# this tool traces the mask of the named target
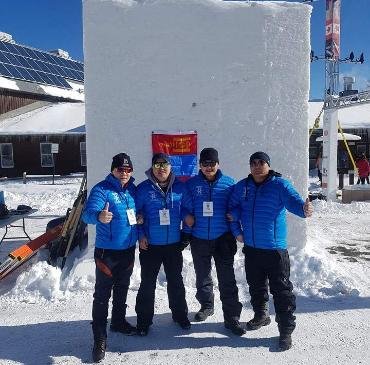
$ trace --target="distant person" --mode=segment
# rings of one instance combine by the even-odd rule
[[[172,172],[169,156],[160,152],[152,157],[152,166],[145,172],[148,179],[138,185],[137,194],[137,210],[143,216],[144,224],[139,227],[139,244],[140,252],[139,256],[141,268],[141,282],[137,295],[135,308],[137,315],[137,335],[146,336],[152,323],[154,312],[156,281],[162,263],[166,275],[169,306],[172,313],[172,319],[183,329],[188,330],[191,326],[188,316],[188,309],[185,296],[185,289],[182,276],[183,260],[182,251],[184,247],[182,243],[180,230],[181,224],[181,203],[185,185],[178,180]]]
[[[204,148],[200,154],[200,172],[186,182],[187,189],[184,200],[185,223],[192,228],[191,250],[196,277],[196,286],[197,290],[196,297],[202,307],[195,315],[194,320],[199,322],[214,314],[214,303],[213,282],[211,274],[212,258],[214,259],[218,281],[224,319],[224,326],[238,336],[244,335],[245,330],[239,322],[242,306],[239,301],[234,269],[234,256],[237,251],[236,241],[232,234],[226,217],[228,202],[234,183],[232,178],[223,174],[219,168],[219,159],[217,150],[213,148]]]
[[[365,179],[368,184],[369,184],[369,176],[370,168],[369,163],[364,153],[362,153],[356,162],[356,166],[358,170],[358,179],[357,184],[365,184]]]
[[[94,186],[91,191],[82,217],[85,223],[96,225],[96,235],[94,256],[96,267],[96,278],[92,314],[92,327],[94,338],[94,345],[92,353],[93,361],[98,363],[105,357],[107,333],[106,329],[108,313],[108,305],[111,294],[113,292],[111,323],[110,327],[111,331],[131,335],[136,333],[136,328],[125,319],[126,313],[126,302],[130,279],[133,270],[137,237],[135,200],[136,189],[132,175],[133,167],[130,157],[124,153],[114,155],[111,166],[111,172],[105,179]]]
[[[338,158],[338,168],[341,169],[348,169],[348,164],[349,160],[348,159],[348,155],[346,151],[342,149],[339,149]]]
[[[319,177],[320,186],[322,186],[322,153],[320,152],[316,159],[316,163],[315,164],[317,169],[318,179]]]
[[[296,301],[293,291],[293,286],[289,279],[290,275],[290,263],[286,238],[287,231],[286,210],[302,218],[311,216],[313,209],[308,199],[304,202],[288,180],[282,178],[280,174],[270,169],[270,158],[265,152],[256,152],[250,156],[250,175],[237,183],[230,199],[230,218],[233,222],[232,225],[233,233],[237,240],[244,243],[245,269],[254,316],[246,325],[247,330],[256,330],[271,323],[268,305],[269,298],[268,287],[273,296],[277,323],[280,335],[279,340],[279,349],[283,351],[288,350],[292,345],[291,335],[296,326],[294,312],[296,308]]]

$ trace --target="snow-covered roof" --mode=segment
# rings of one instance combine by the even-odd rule
[[[54,104],[50,104],[34,110],[6,119],[0,120],[0,134],[47,134],[70,133],[85,133],[85,103],[56,103]]]
[[[339,109],[338,114],[338,118],[341,124],[342,128],[348,128],[352,129],[363,128],[370,128],[370,103],[364,104],[341,109]],[[312,102],[309,102],[309,127],[312,128],[315,120],[319,114],[321,109],[322,109],[323,103],[322,101],[316,101]],[[323,113],[320,119],[320,128],[322,128],[323,122]]]

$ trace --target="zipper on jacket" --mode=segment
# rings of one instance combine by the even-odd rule
[[[167,225],[166,228],[166,242],[168,245],[169,241],[169,229],[170,225]],[[167,191],[164,196],[164,209],[167,209]]]
[[[260,186],[256,186],[256,189],[253,203],[253,207],[252,222],[252,232],[253,244],[254,248],[256,248],[255,239],[255,229],[254,225],[255,211],[255,206],[257,194],[259,187]]]
[[[208,182],[209,186],[209,200],[211,203],[212,199],[212,194],[213,186],[213,182]],[[210,240],[210,228],[211,222],[211,218],[209,215],[208,220],[208,240]],[[214,212],[214,208],[213,206],[213,210]]]

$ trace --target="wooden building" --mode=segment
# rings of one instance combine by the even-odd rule
[[[71,59],[67,52],[60,50],[48,52],[35,49],[31,47],[17,44],[10,35],[0,32],[0,177],[20,177],[25,172],[32,175],[63,174],[85,171],[86,167],[86,146],[85,139],[83,63]]]
[[[13,177],[20,177],[25,172],[32,175],[67,174],[86,170],[86,150],[84,120],[84,103],[49,103],[38,108],[7,119],[0,120],[0,176]]]

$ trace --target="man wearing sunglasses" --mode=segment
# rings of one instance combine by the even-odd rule
[[[96,265],[96,279],[92,313],[92,328],[94,337],[93,362],[99,362],[104,358],[105,354],[107,333],[106,329],[108,313],[108,305],[111,294],[113,292],[111,323],[110,327],[111,331],[131,335],[136,333],[136,328],[125,319],[126,311],[126,301],[130,280],[134,265],[135,249],[137,238],[135,198],[136,194],[136,189],[132,175],[133,167],[130,157],[124,153],[114,155],[111,166],[111,172],[107,177],[92,188],[82,217],[85,223],[96,225],[96,235],[94,256]]]
[[[171,170],[171,163],[168,155],[161,153],[153,155],[151,168],[145,172],[148,179],[138,185],[136,206],[139,213],[143,216],[144,222],[139,229],[139,244],[140,252],[139,257],[141,268],[141,281],[137,296],[135,309],[137,314],[137,335],[146,336],[152,323],[154,312],[155,292],[158,273],[162,264],[166,275],[168,299],[173,319],[182,329],[188,330],[191,326],[187,316],[188,312],[182,275],[183,260],[180,230],[181,222],[181,203],[184,190],[184,184],[175,178]]]
[[[292,284],[289,279],[290,273],[290,262],[287,247],[286,235],[287,231],[286,210],[302,218],[311,216],[313,211],[312,205],[307,198],[305,203],[288,180],[282,178],[280,174],[270,169],[270,157],[264,152],[256,152],[250,156],[250,175],[236,184],[230,200],[230,220],[232,220],[232,231],[238,241],[244,242],[245,266],[246,277],[249,287],[251,302],[254,312],[254,318],[247,323],[247,330],[256,330],[271,323],[268,307],[269,296],[268,291],[268,285],[273,296],[276,315],[275,319],[278,325],[280,335],[278,348],[282,351],[288,350],[292,345],[291,335],[295,327],[295,315],[296,303]]]
[[[203,321],[214,312],[214,302],[213,283],[211,273],[211,261],[214,257],[219,287],[220,295],[224,317],[224,325],[235,334],[241,336],[246,332],[239,322],[242,306],[239,301],[233,265],[234,261],[234,256],[237,250],[236,240],[230,231],[230,227],[226,217],[228,202],[234,183],[233,179],[223,174],[219,168],[218,152],[213,148],[204,148],[200,154],[200,170],[198,174],[186,182],[187,190],[184,198],[183,209],[184,220],[187,225],[192,227],[191,251],[196,275],[196,286],[197,290],[196,297],[201,307],[194,317],[194,321]]]

